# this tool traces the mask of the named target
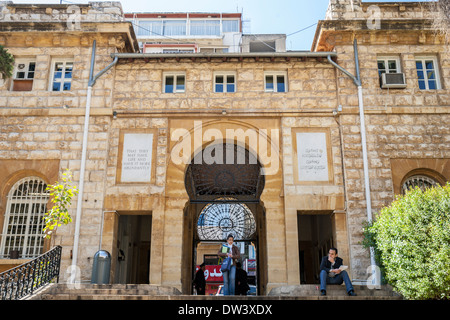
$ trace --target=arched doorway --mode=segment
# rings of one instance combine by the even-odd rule
[[[183,293],[192,294],[192,280],[195,274],[195,267],[203,261],[212,266],[217,265],[218,261],[217,254],[220,244],[225,241],[226,236],[231,233],[241,250],[241,263],[248,272],[250,281],[257,287],[257,293],[264,293],[267,281],[266,266],[265,212],[260,200],[265,181],[261,165],[255,156],[245,148],[238,145],[225,143],[208,146],[195,155],[185,174],[185,186],[190,199],[184,210],[183,258],[182,285]]]

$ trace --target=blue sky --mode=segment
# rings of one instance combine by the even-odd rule
[[[279,33],[288,35],[286,42],[286,48],[289,50],[310,50],[316,27],[312,25],[324,19],[329,0],[164,0],[160,1],[150,0],[124,0],[120,1],[125,12],[215,12],[230,13],[239,12],[243,13],[243,19],[249,21],[245,24],[249,27],[251,33]],[[60,0],[49,0],[45,1],[27,0],[13,0],[14,3],[60,3]],[[87,3],[88,1],[73,0],[67,1],[63,1],[63,3]],[[384,0],[384,2],[399,2],[394,0]],[[363,1],[366,2],[375,2],[373,1]],[[306,28],[306,30],[299,31]]]

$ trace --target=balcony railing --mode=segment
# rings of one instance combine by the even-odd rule
[[[53,249],[26,263],[1,273],[0,274],[0,300],[18,300],[32,294],[35,290],[48,284],[56,278],[56,282],[59,282],[59,277],[62,246],[56,246]]]

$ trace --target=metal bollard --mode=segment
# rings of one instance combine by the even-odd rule
[[[111,261],[111,256],[109,252],[103,250],[99,250],[94,256],[93,268],[92,271],[91,284],[109,284],[110,275]]]

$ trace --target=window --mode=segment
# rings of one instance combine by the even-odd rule
[[[222,24],[223,32],[239,32],[239,20],[223,20]]]
[[[199,52],[204,53],[226,53],[230,50],[228,48],[220,47],[221,48],[205,47],[200,47],[199,50]]]
[[[30,59],[18,58],[15,62],[14,73],[13,71],[13,76],[12,91],[31,91],[32,89],[34,76],[35,74],[36,63],[35,59]]]
[[[191,20],[190,23],[190,35],[202,35],[219,36],[220,34],[220,20]]]
[[[164,77],[164,92],[167,93],[176,93],[185,92],[185,75],[183,74],[165,74]]]
[[[55,61],[53,64],[53,68],[51,80],[51,84],[50,91],[69,91],[71,88],[72,75],[73,67],[73,60],[66,60],[60,59]]]
[[[29,177],[21,180],[16,183],[9,192],[7,200],[4,224],[0,248],[0,256],[8,256],[12,250],[19,250],[19,255],[23,258],[32,258],[41,255],[44,241],[43,234],[44,223],[43,218],[44,214],[47,210],[47,205],[49,198],[49,194],[46,190],[47,185],[39,177]]]
[[[228,93],[232,92],[236,92],[235,74],[231,73],[216,73],[214,79],[214,92],[228,92]]]
[[[197,232],[200,240],[223,240],[230,234],[232,234],[235,240],[241,240],[250,239],[256,230],[256,222],[250,209],[243,203],[208,203],[201,212],[197,222]]]
[[[421,57],[416,59],[416,65],[418,80],[419,88],[422,90],[431,90],[440,89],[439,76],[437,66],[437,62],[436,58],[432,57]]]
[[[268,92],[287,92],[286,72],[266,72],[265,75],[265,91]]]
[[[164,20],[162,25],[163,27],[162,35],[166,36],[181,35],[186,35],[186,20]]]
[[[408,190],[412,188],[418,187],[424,191],[425,189],[439,185],[439,183],[433,179],[427,176],[423,175],[414,175],[405,180],[405,181],[402,186],[402,192],[403,194]]]
[[[137,27],[135,27],[137,36],[167,36],[182,35],[186,35],[186,20],[145,20],[143,21],[139,21]]]
[[[170,48],[166,48],[168,49],[163,49],[163,53],[173,54],[174,53],[194,53],[194,49],[184,49]]]
[[[379,76],[380,76],[384,73],[400,73],[401,71],[400,65],[400,61],[399,57],[378,57],[377,61],[378,69]]]
[[[162,21],[158,20],[159,21],[140,21],[138,22],[138,26],[136,28],[136,32],[137,36],[150,36],[161,35],[162,33]]]

